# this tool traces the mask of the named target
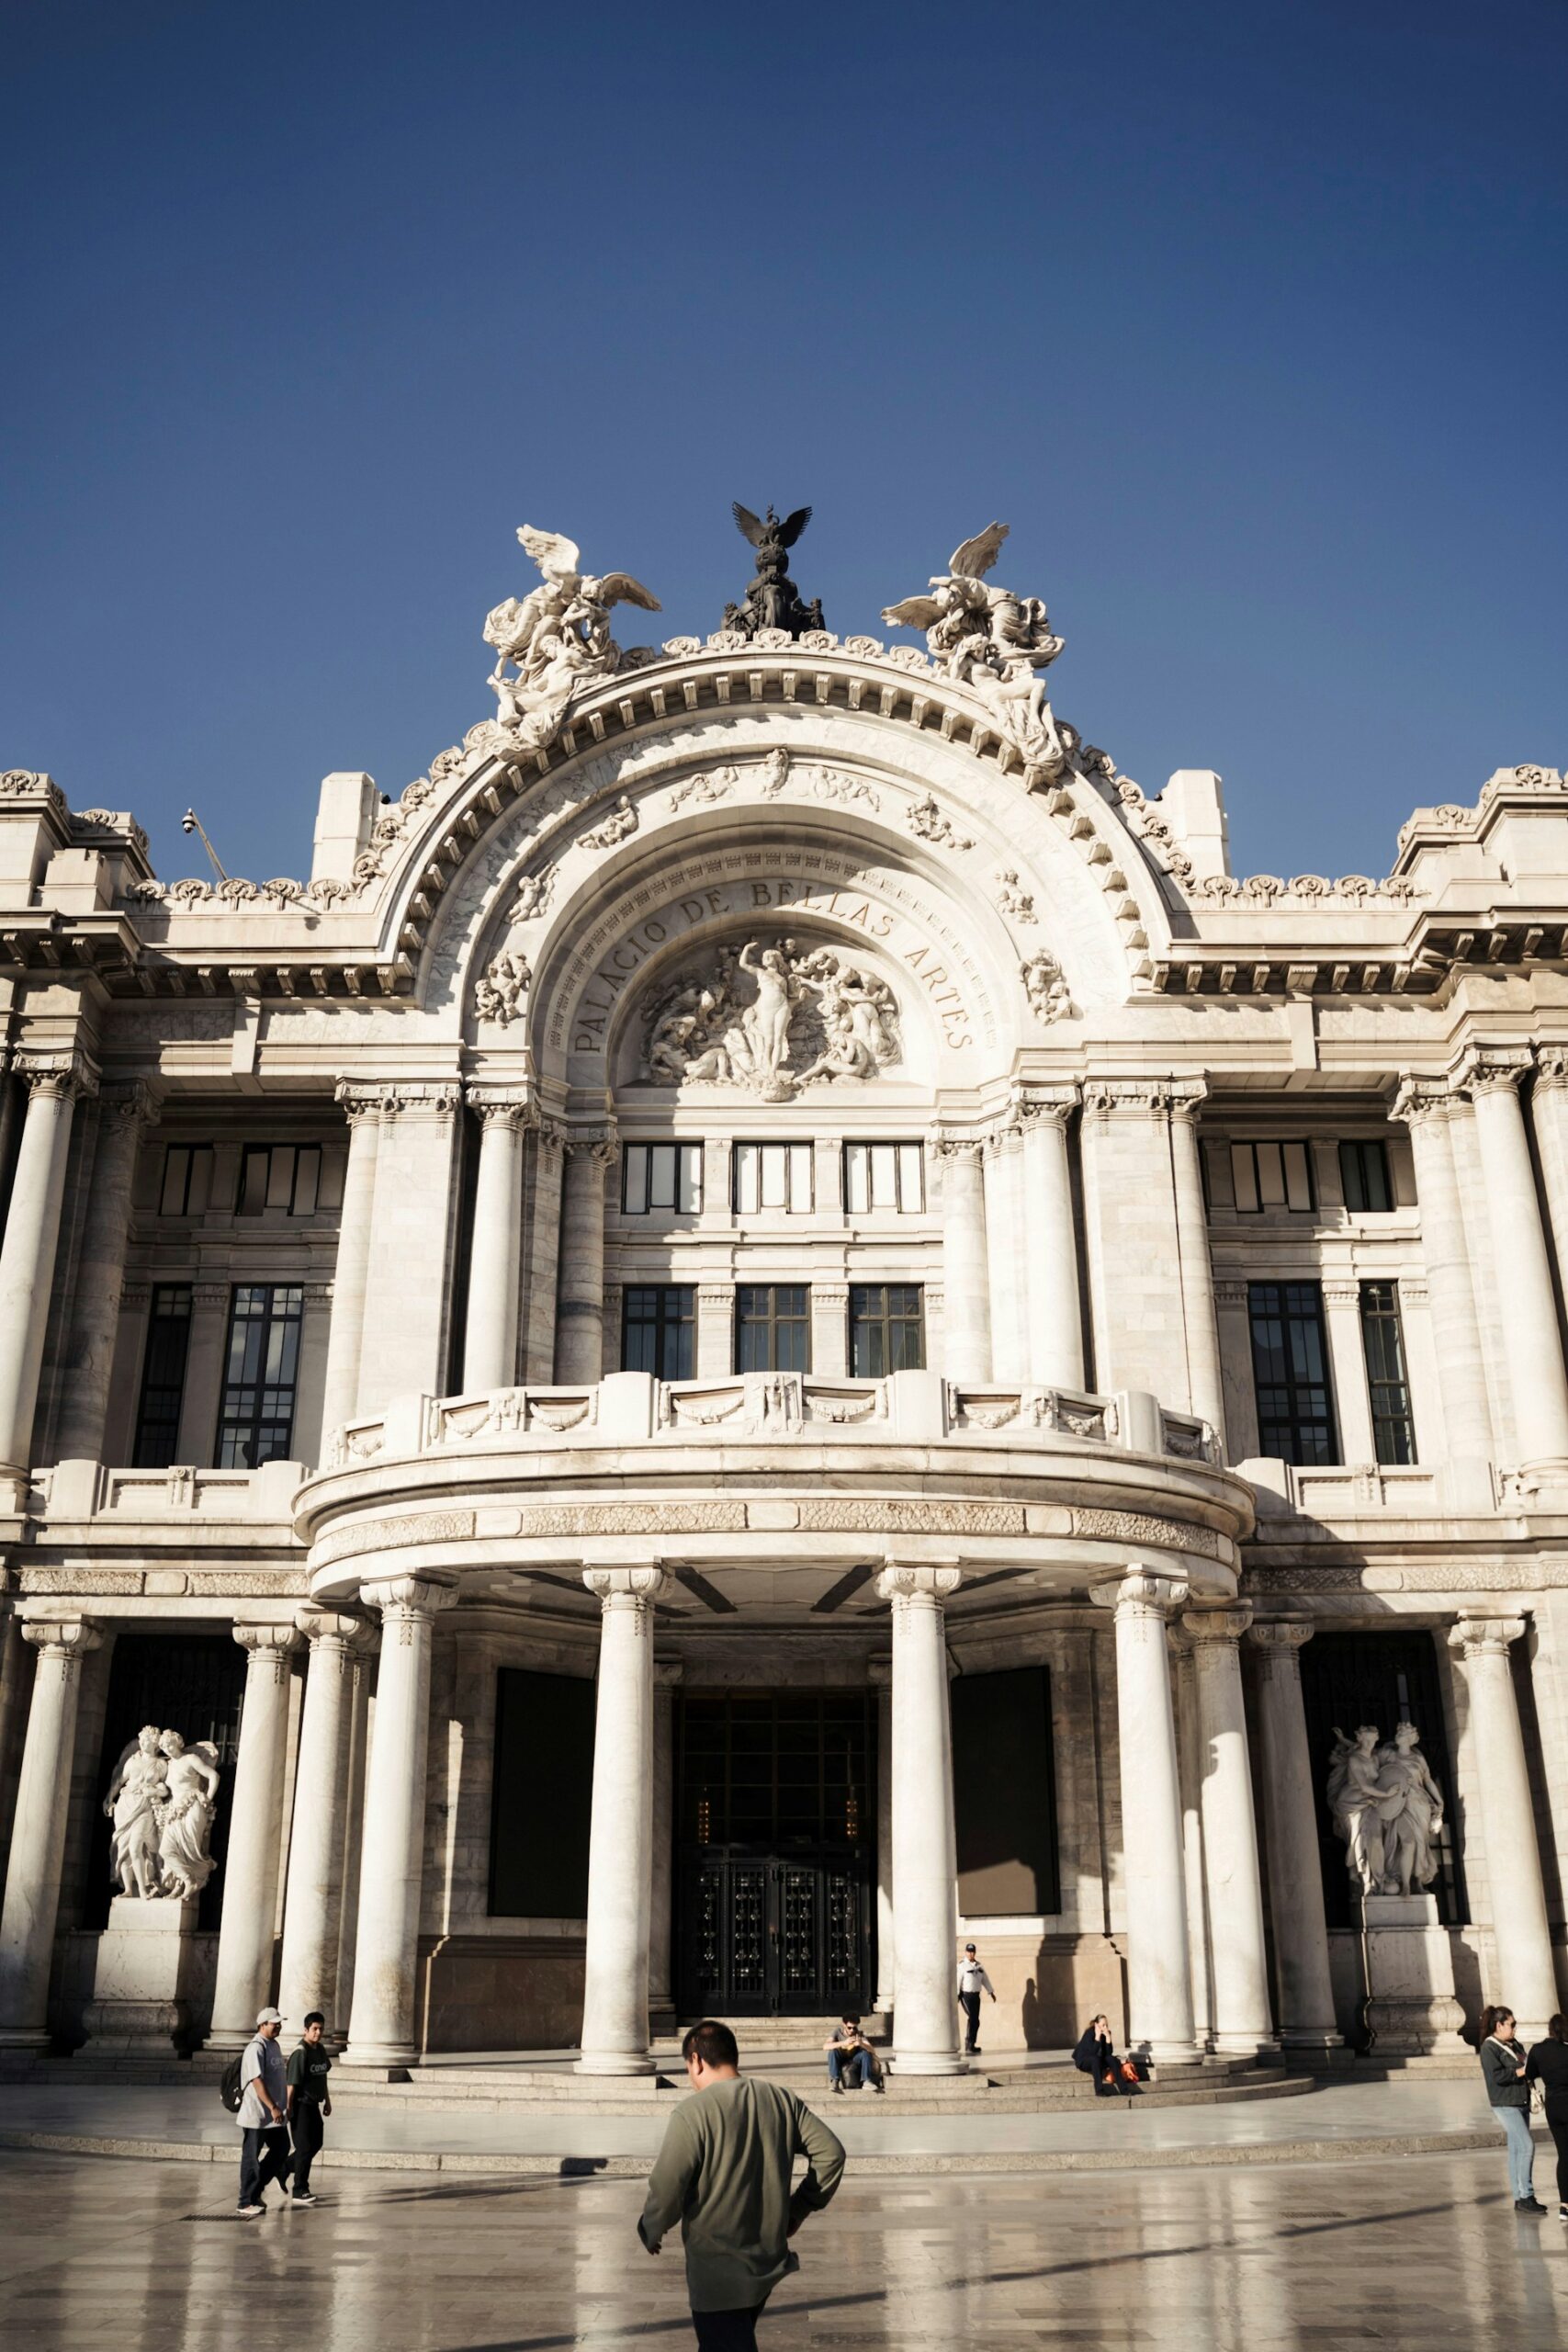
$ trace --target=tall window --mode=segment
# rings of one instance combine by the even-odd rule
[[[175,1462],[188,1348],[191,1311],[191,1288],[185,1284],[160,1284],[153,1288],[132,1460],[135,1466],[165,1467]]]
[[[844,1194],[847,1213],[857,1214],[884,1210],[904,1213],[919,1213],[924,1207],[922,1147],[917,1143],[845,1143],[844,1148]]]
[[[1235,1205],[1240,1213],[1256,1213],[1277,1209],[1306,1214],[1315,1207],[1309,1150],[1304,1142],[1234,1142],[1230,1148]]]
[[[809,1324],[809,1291],[807,1285],[741,1285],[738,1287],[735,1352],[737,1372],[773,1371],[807,1372],[810,1367]]]
[[[623,1153],[622,1210],[625,1214],[640,1216],[661,1211],[695,1215],[702,1207],[702,1145],[694,1144],[626,1145]]]
[[[236,1214],[260,1216],[264,1210],[281,1211],[295,1217],[314,1215],[319,1204],[322,1154],[320,1146],[249,1146],[243,1149]]]
[[[1381,1139],[1341,1141],[1337,1147],[1345,1205],[1352,1214],[1376,1214],[1391,1212],[1394,1206],[1386,1145]]]
[[[1373,1426],[1376,1460],[1381,1464],[1410,1464],[1417,1461],[1404,1356],[1397,1283],[1391,1282],[1363,1282],[1359,1287],[1360,1321]]]
[[[811,1210],[813,1199],[813,1147],[808,1143],[788,1144],[736,1143],[733,1152],[733,1205],[738,1215],[753,1215],[769,1209],[802,1213]]]
[[[850,1294],[851,1370],[852,1377],[879,1378],[902,1369],[924,1369],[925,1356],[922,1289],[917,1284],[852,1284]]]
[[[1331,1396],[1321,1287],[1317,1283],[1264,1282],[1248,1284],[1252,1350],[1261,1453],[1298,1464],[1330,1464],[1339,1459]]]
[[[158,1212],[164,1216],[192,1216],[203,1214],[209,1205],[213,1159],[211,1145],[170,1145],[166,1147]]]
[[[660,1380],[687,1379],[693,1374],[695,1289],[692,1285],[630,1285],[623,1291],[622,1369],[647,1373]]]
[[[240,1285],[233,1290],[216,1461],[219,1467],[256,1467],[272,1459],[288,1459],[293,1433],[303,1294],[301,1285]]]

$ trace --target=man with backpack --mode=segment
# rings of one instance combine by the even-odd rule
[[[283,2019],[276,2007],[265,2007],[258,2013],[255,2034],[234,2067],[226,2072],[221,2088],[225,2105],[231,2105],[232,2089],[239,2091],[236,2119],[242,2132],[239,2218],[259,2218],[265,2210],[264,2196],[268,2181],[276,2180],[286,2195],[292,2164],[285,2109],[287,2092],[284,2063],[276,2040]]]

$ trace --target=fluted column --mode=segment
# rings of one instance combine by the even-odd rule
[[[455,1600],[455,1589],[412,1575],[366,1582],[360,1597],[381,1612],[378,1683],[366,1791],[353,2002],[345,2064],[398,2068],[416,2055],[415,1979],[423,1878],[433,1632],[435,1616]]]
[[[78,1064],[18,1057],[17,1070],[29,1093],[0,1252],[0,1482],[18,1479],[28,1466],[52,1278],[59,1238],[73,1106],[78,1093],[92,1091],[92,1083]]]
[[[1081,1390],[1086,1381],[1075,1212],[1067,1138],[1068,1126],[1077,1098],[1077,1087],[1028,1090],[1018,1098],[1016,1109],[1022,1131],[1024,1217],[1029,1345],[1028,1377],[1038,1384]]]
[[[1204,1867],[1209,1923],[1215,2049],[1222,2054],[1255,2056],[1274,2039],[1269,2000],[1260,1875],[1239,1654],[1240,1640],[1251,1621],[1251,1608],[1245,1606],[1187,1611],[1182,1620],[1194,1664]]]
[[[300,1643],[295,1626],[241,1623],[231,1626],[233,1637],[248,1653],[237,1762],[233,1778],[211,2025],[207,2048],[242,2049],[253,2036],[257,2011],[271,1996],[292,1655]]]
[[[685,1671],[680,1661],[656,1661],[654,1696],[652,1835],[649,2003],[651,2015],[669,2018],[673,2009],[672,1958],[675,1742],[673,1722],[675,1691]]]
[[[1410,1135],[1419,1208],[1422,1252],[1427,1276],[1432,1337],[1448,1457],[1494,1458],[1495,1447],[1482,1340],[1450,1131],[1455,1107],[1447,1083],[1403,1077],[1391,1116],[1404,1123]]]
[[[878,2013],[888,2014],[896,2008],[896,1938],[893,1888],[892,1820],[893,1812],[892,1688],[891,1657],[873,1659],[867,1672],[876,1693],[877,1749],[876,1875],[877,1966],[874,2007]]]
[[[1547,1201],[1549,1220],[1560,1285],[1568,1274],[1568,1046],[1553,1045],[1536,1048],[1536,1076],[1530,1102],[1530,1113]]]
[[[1115,1612],[1118,1725],[1123,1844],[1123,1878],[1128,1922],[1129,2039],[1160,2061],[1190,2060],[1196,2052],[1186,1912],[1181,1807],[1167,1634],[1168,1620],[1188,1599],[1186,1582],[1134,1564],[1121,1581],[1095,1589],[1093,1599]]]
[[[940,1368],[954,1381],[988,1382],[992,1374],[988,1260],[984,1184],[983,1145],[978,1138],[942,1136],[933,1148],[942,1170],[945,1363]]]
[[[373,1226],[375,1189],[381,1128],[381,1104],[378,1092],[344,1080],[336,1090],[336,1100],[343,1105],[349,1130],[349,1146],[333,1285],[321,1423],[323,1443],[356,1413]]]
[[[616,1157],[615,1144],[603,1131],[593,1135],[568,1135],[557,1293],[556,1379],[598,1383],[604,1373],[604,1279],[606,1173]]]
[[[581,2052],[578,2072],[623,2076],[650,2072],[649,1996],[652,1879],[653,1635],[655,1605],[669,1585],[663,1568],[653,1562],[643,1566],[591,1567],[583,1579],[601,1602],[601,1645],[597,1690]]]
[[[77,1620],[25,1623],[22,1635],[38,1652],[0,1924],[0,2047],[48,2047],[48,2003],[73,1761],[82,1660],[102,1639],[97,1627]]]
[[[462,1383],[468,1392],[513,1386],[518,1378],[518,1327],[522,1230],[524,1139],[530,1112],[522,1093],[470,1089],[468,1099],[481,1120],[481,1141],[473,1216]]]
[[[557,1120],[542,1119],[534,1132],[532,1185],[528,1202],[526,1312],[523,1351],[524,1380],[528,1383],[548,1384],[555,1375],[558,1263],[561,1236],[564,1130]]]
[[[1498,1294],[1505,1306],[1502,1327],[1521,1466],[1568,1466],[1568,1388],[1549,1261],[1517,1086],[1529,1065],[1529,1051],[1509,1049],[1473,1053],[1464,1067],[1461,1081],[1473,1102],[1479,1148],[1485,1182]]]
[[[1463,1618],[1450,1630],[1450,1645],[1463,1657],[1490,1887],[1495,1976],[1484,1988],[1489,2001],[1508,2001],[1517,2015],[1521,2039],[1528,2043],[1543,2037],[1549,2018],[1560,2007],[1535,1816],[1508,1649],[1527,1630],[1519,1618]]]
[[[55,1456],[103,1460],[111,1373],[118,1329],[137,1156],[147,1125],[156,1116],[158,1097],[152,1088],[140,1082],[103,1091],[99,1103],[97,1131],[85,1227],[73,1279],[70,1324],[61,1383]]]
[[[346,1798],[357,1653],[368,1645],[372,1629],[359,1619],[309,1604],[296,1613],[296,1627],[308,1643],[308,1664],[296,1761],[294,1809],[289,1840],[278,2003],[290,2030],[298,2033],[310,2010],[321,2009],[334,2038],[343,2023],[333,2015],[338,1972]]]
[[[1201,1166],[1198,1125],[1199,1107],[1206,1091],[1201,1081],[1190,1081],[1173,1089],[1170,1111],[1170,1135],[1189,1381],[1190,1409],[1211,1426],[1223,1445],[1224,1439],[1224,1398],[1213,1270]]]
[[[892,1847],[897,1984],[894,2065],[897,2073],[913,2075],[950,2075],[967,2071],[958,2045],[956,1863],[944,1604],[962,1580],[957,1563],[889,1563],[877,1578],[877,1593],[892,1606]]]
[[[1343,2041],[1336,2023],[1317,1830],[1316,1800],[1302,1692],[1300,1651],[1314,1631],[1305,1621],[1273,1620],[1252,1624],[1247,1637],[1255,1653],[1266,1847],[1274,1940],[1280,2039],[1286,2049],[1320,2050],[1340,2046]]]

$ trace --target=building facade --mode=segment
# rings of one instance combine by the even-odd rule
[[[1568,1849],[1568,799],[1553,771],[1499,770],[1473,805],[1417,809],[1389,876],[1232,876],[1217,776],[1187,770],[1151,797],[1065,725],[934,647],[743,626],[622,654],[586,624],[569,684],[543,707],[513,694],[393,800],[356,775],[325,779],[310,881],[156,881],[130,815],[72,808],[47,775],[1,775],[0,1820],[8,1841],[0,1953],[0,2044],[85,2047],[110,1892],[103,1801],[117,1756],[150,1720],[214,1742],[221,1773],[213,1875],[186,1939],[186,2038],[235,2047],[263,2000],[329,2012],[354,2064],[398,2068],[427,2051],[579,2045],[589,2071],[633,2074],[674,2018],[886,2010],[905,2072],[955,2072],[954,1951],[974,1934],[1001,1996],[988,2044],[1060,2045],[1100,2007],[1162,2059],[1343,2049],[1366,1989],[1351,1883],[1321,1796],[1336,1726],[1414,1719],[1447,1803],[1431,1897],[1461,2008],[1504,1994],[1533,2023],[1558,2007]]]

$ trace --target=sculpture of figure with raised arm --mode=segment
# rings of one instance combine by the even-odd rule
[[[160,1859],[160,1816],[168,1796],[165,1759],[161,1751],[158,1726],[147,1724],[123,1752],[115,1766],[103,1810],[113,1825],[111,1846],[111,1878],[125,1896],[150,1899],[162,1894]]]
[[[516,537],[544,574],[543,584],[524,599],[507,598],[489,614],[482,634],[498,656],[490,682],[498,698],[498,718],[486,732],[486,748],[507,759],[547,748],[558,732],[574,693],[581,685],[614,674],[621,656],[609,630],[609,613],[617,603],[630,603],[649,611],[660,610],[660,601],[629,574],[618,571],[598,576],[580,572],[580,548],[564,536],[523,526]]]
[[[1062,650],[1063,640],[1051,633],[1044,602],[985,583],[1010,527],[995,521],[986,531],[962,543],[950,559],[949,573],[931,578],[928,595],[909,597],[882,612],[885,623],[924,629],[930,657],[941,673],[970,687],[990,709],[998,735],[1030,765],[1055,775],[1066,764],[1066,752],[1036,672],[1044,669]]]
[[[158,1745],[167,1762],[168,1799],[164,1808],[159,1852],[166,1892],[183,1900],[199,1893],[216,1868],[209,1843],[220,1779],[217,1750],[211,1742],[199,1742],[187,1749],[181,1734],[166,1729]]]

